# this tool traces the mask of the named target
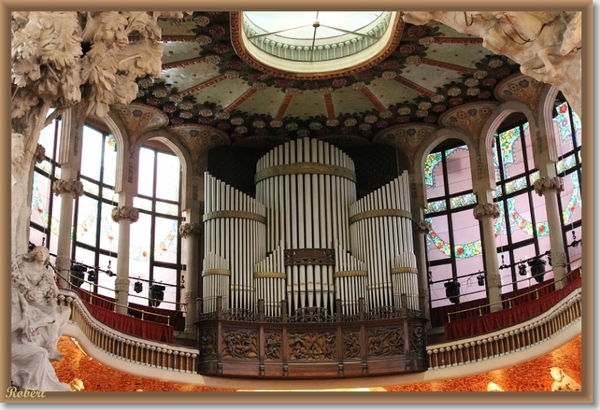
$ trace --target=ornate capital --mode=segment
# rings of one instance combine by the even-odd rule
[[[431,223],[428,221],[424,220],[421,220],[417,221],[413,221],[413,229],[417,232],[423,234],[428,234],[431,230]]]
[[[38,143],[36,149],[34,153],[34,157],[33,157],[36,162],[36,163],[40,163],[44,161],[45,159],[45,151],[46,153],[45,147]]]
[[[478,220],[485,216],[489,217],[496,218],[500,215],[499,207],[498,204],[492,203],[485,203],[481,204],[477,204],[473,211],[474,217]]]
[[[180,234],[182,238],[186,238],[191,235],[200,235],[202,232],[202,227],[203,229],[202,223],[196,222],[192,222],[194,223],[184,223],[179,226],[179,234]]]
[[[83,185],[81,181],[72,180],[68,180],[59,179],[54,182],[52,189],[56,196],[63,194],[70,194],[75,198],[83,195]]]
[[[115,291],[120,292],[127,292],[129,291],[130,279],[128,278],[116,278],[115,281]]]
[[[554,268],[559,267],[563,267],[567,266],[567,254],[563,251],[551,251],[550,255],[551,265]]]
[[[57,256],[55,262],[55,266],[58,271],[69,271],[71,268],[71,259],[67,257],[61,256]]]
[[[542,177],[534,182],[534,189],[537,194],[541,196],[547,191],[552,191],[560,192],[564,190],[564,183],[561,177],[556,176],[554,177]]]
[[[492,273],[488,272],[487,274],[486,272],[486,281],[489,289],[490,288],[497,288],[502,286],[500,274],[496,273]]]
[[[118,222],[123,219],[127,219],[132,222],[136,222],[139,217],[139,210],[131,206],[122,206],[120,207],[115,207],[112,211],[111,216],[114,222]]]
[[[198,297],[198,292],[196,291],[186,291],[184,297],[186,302],[188,306],[194,306]]]

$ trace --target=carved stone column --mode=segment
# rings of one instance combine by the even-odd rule
[[[129,205],[113,208],[111,215],[112,219],[119,224],[119,236],[117,266],[117,276],[115,282],[115,298],[117,303],[116,310],[117,313],[127,314],[128,299],[129,291],[129,258],[130,236],[130,226],[132,222],[136,222],[139,217],[139,210]]]
[[[560,218],[560,212],[558,204],[558,193],[564,190],[564,184],[562,178],[556,176],[552,177],[542,177],[534,182],[534,190],[540,196],[544,195],[545,201],[551,247],[551,265],[553,270],[555,285],[555,289],[560,289],[565,285],[564,277],[566,273],[566,256],[562,232],[562,228]]]
[[[203,224],[200,222],[188,222],[180,225],[179,232],[182,238],[186,240],[186,245],[188,250],[186,264],[186,282],[185,301],[187,305],[186,313],[185,328],[184,332],[192,335],[196,333],[196,328],[195,323],[198,319],[197,316],[196,301],[199,297],[198,290],[198,277],[201,270],[200,266],[199,253],[197,250],[200,244],[199,239],[203,231]]]
[[[422,220],[414,220],[413,223],[414,239],[414,251],[417,263],[419,292],[421,304],[421,309],[427,319],[430,319],[429,304],[430,299],[429,288],[427,263],[426,256],[425,237],[431,230],[431,225],[428,221]],[[427,327],[431,329],[431,322],[427,321]]]
[[[83,185],[81,181],[73,180],[66,180],[60,179],[55,181],[52,187],[53,192],[56,196],[61,195],[61,201],[60,216],[56,266],[59,273],[59,284],[63,287],[68,287],[69,278],[71,266],[70,251],[73,214],[73,205],[76,198],[83,195]]]
[[[501,287],[501,280],[499,270],[494,231],[494,225],[493,220],[497,218],[500,214],[499,208],[498,204],[492,203],[481,203],[476,205],[473,211],[474,217],[479,220],[482,225],[483,235],[483,242],[485,253],[486,271],[485,275],[486,279],[486,283],[490,305],[490,312],[502,310]]]

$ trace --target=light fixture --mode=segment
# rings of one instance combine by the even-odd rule
[[[136,281],[134,284],[134,291],[137,293],[141,293],[143,289],[143,285],[140,281]]]
[[[459,304],[460,302],[459,298],[460,294],[460,283],[457,281],[449,281],[444,284],[446,289],[446,295],[450,301],[456,304]]]
[[[523,263],[522,263],[518,265],[519,275],[524,276],[528,275],[527,274],[527,266]]]
[[[478,284],[480,286],[484,286],[485,284],[485,280],[484,275],[480,273],[476,278],[477,278]]]
[[[94,269],[90,269],[88,272],[88,281],[93,283],[96,281],[97,277],[96,271]]]
[[[150,289],[151,293],[150,305],[153,307],[158,307],[163,300],[164,296],[164,294],[165,286],[157,285],[158,284],[153,284]]]
[[[543,260],[538,256],[538,257],[528,261],[528,263],[531,268],[531,274],[537,282],[543,282],[544,278],[545,270],[545,265],[547,263]]]
[[[70,275],[69,282],[76,287],[80,287],[83,284],[85,276],[86,267],[82,265],[78,264],[72,264],[70,272]]]

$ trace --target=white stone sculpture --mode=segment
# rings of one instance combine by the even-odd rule
[[[554,380],[552,387],[552,391],[581,391],[581,385],[572,378],[564,373],[562,369],[558,367],[553,367],[549,370]]]
[[[11,384],[19,390],[56,391],[71,391],[70,386],[58,380],[51,362],[62,358],[62,354],[57,349],[58,340],[70,315],[70,309],[57,304],[58,291],[53,272],[47,268],[49,252],[45,247],[38,246],[26,254],[18,257],[11,270],[12,285],[11,296]]]

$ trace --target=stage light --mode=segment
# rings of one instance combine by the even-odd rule
[[[446,295],[450,301],[456,304],[460,303],[459,297],[460,295],[460,283],[456,281],[452,281],[444,283],[446,290]]]
[[[134,284],[134,291],[137,293],[141,293],[143,290],[143,285],[140,281],[136,281]]]
[[[163,300],[164,296],[164,294],[165,286],[157,285],[155,284],[150,287],[151,292],[151,296],[150,305],[154,307],[158,307]]]
[[[96,272],[95,270],[91,269],[88,272],[88,281],[94,283],[95,283],[97,277]]]
[[[69,282],[76,287],[80,287],[83,284],[85,276],[86,267],[82,265],[76,264],[74,264],[71,266]]]

